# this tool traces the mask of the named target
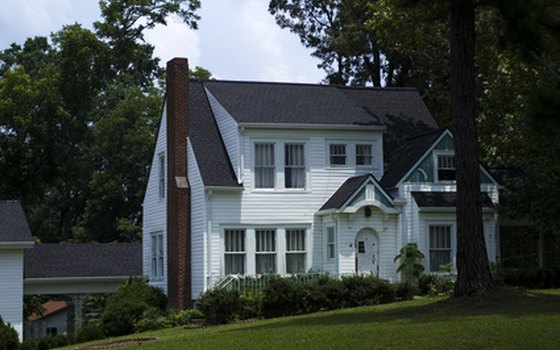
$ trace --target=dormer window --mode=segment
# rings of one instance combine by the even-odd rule
[[[455,157],[454,155],[443,155],[439,154],[441,155],[437,155],[437,181],[452,181],[456,180]]]
[[[332,166],[346,166],[347,162],[346,161],[347,156],[346,151],[346,144],[330,144],[329,146],[330,164]]]

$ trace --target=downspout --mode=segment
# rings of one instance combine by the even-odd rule
[[[209,243],[209,237],[212,232],[212,204],[211,200],[212,196],[212,190],[206,190],[206,213],[207,225],[204,236],[204,262],[205,260],[204,269],[204,292],[211,286],[209,282],[211,278],[210,274],[211,268],[211,258],[210,260],[211,253],[210,251],[211,247]]]

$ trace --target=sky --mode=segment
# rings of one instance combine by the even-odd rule
[[[319,60],[311,56],[311,50],[304,48],[297,35],[281,29],[275,22],[273,16],[268,13],[268,0],[202,0],[202,7],[198,12],[202,18],[199,24],[199,30],[191,30],[177,18],[168,18],[168,26],[159,26],[145,34],[146,40],[155,46],[155,55],[161,59],[162,65],[173,57],[187,57],[191,67],[201,66],[207,69],[218,79],[231,80],[268,81],[319,83],[325,75],[318,67]],[[92,28],[92,23],[100,19],[98,0],[0,0],[0,50],[7,49],[12,42],[23,44],[26,38],[34,36],[46,36],[61,29],[65,24],[81,23],[84,27]]]

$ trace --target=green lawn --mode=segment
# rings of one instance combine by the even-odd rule
[[[482,299],[471,300],[459,299],[427,298],[411,301],[371,307],[364,307],[295,317],[283,318],[190,330],[179,328],[144,333],[140,336],[159,336],[159,341],[141,345],[142,350],[155,349],[344,349],[560,349],[560,290],[523,293],[510,290],[500,290]]]

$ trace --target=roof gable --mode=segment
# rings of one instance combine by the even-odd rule
[[[24,212],[20,202],[18,201],[0,201],[0,243],[23,242],[33,242],[33,238]]]
[[[348,207],[351,207],[363,201],[375,201],[380,203],[387,208],[393,207],[392,201],[392,197],[381,187],[372,174],[367,174],[347,179],[333,194],[320,209],[320,211],[327,210],[343,210]],[[367,193],[372,190],[366,188],[372,185],[373,193]]]

